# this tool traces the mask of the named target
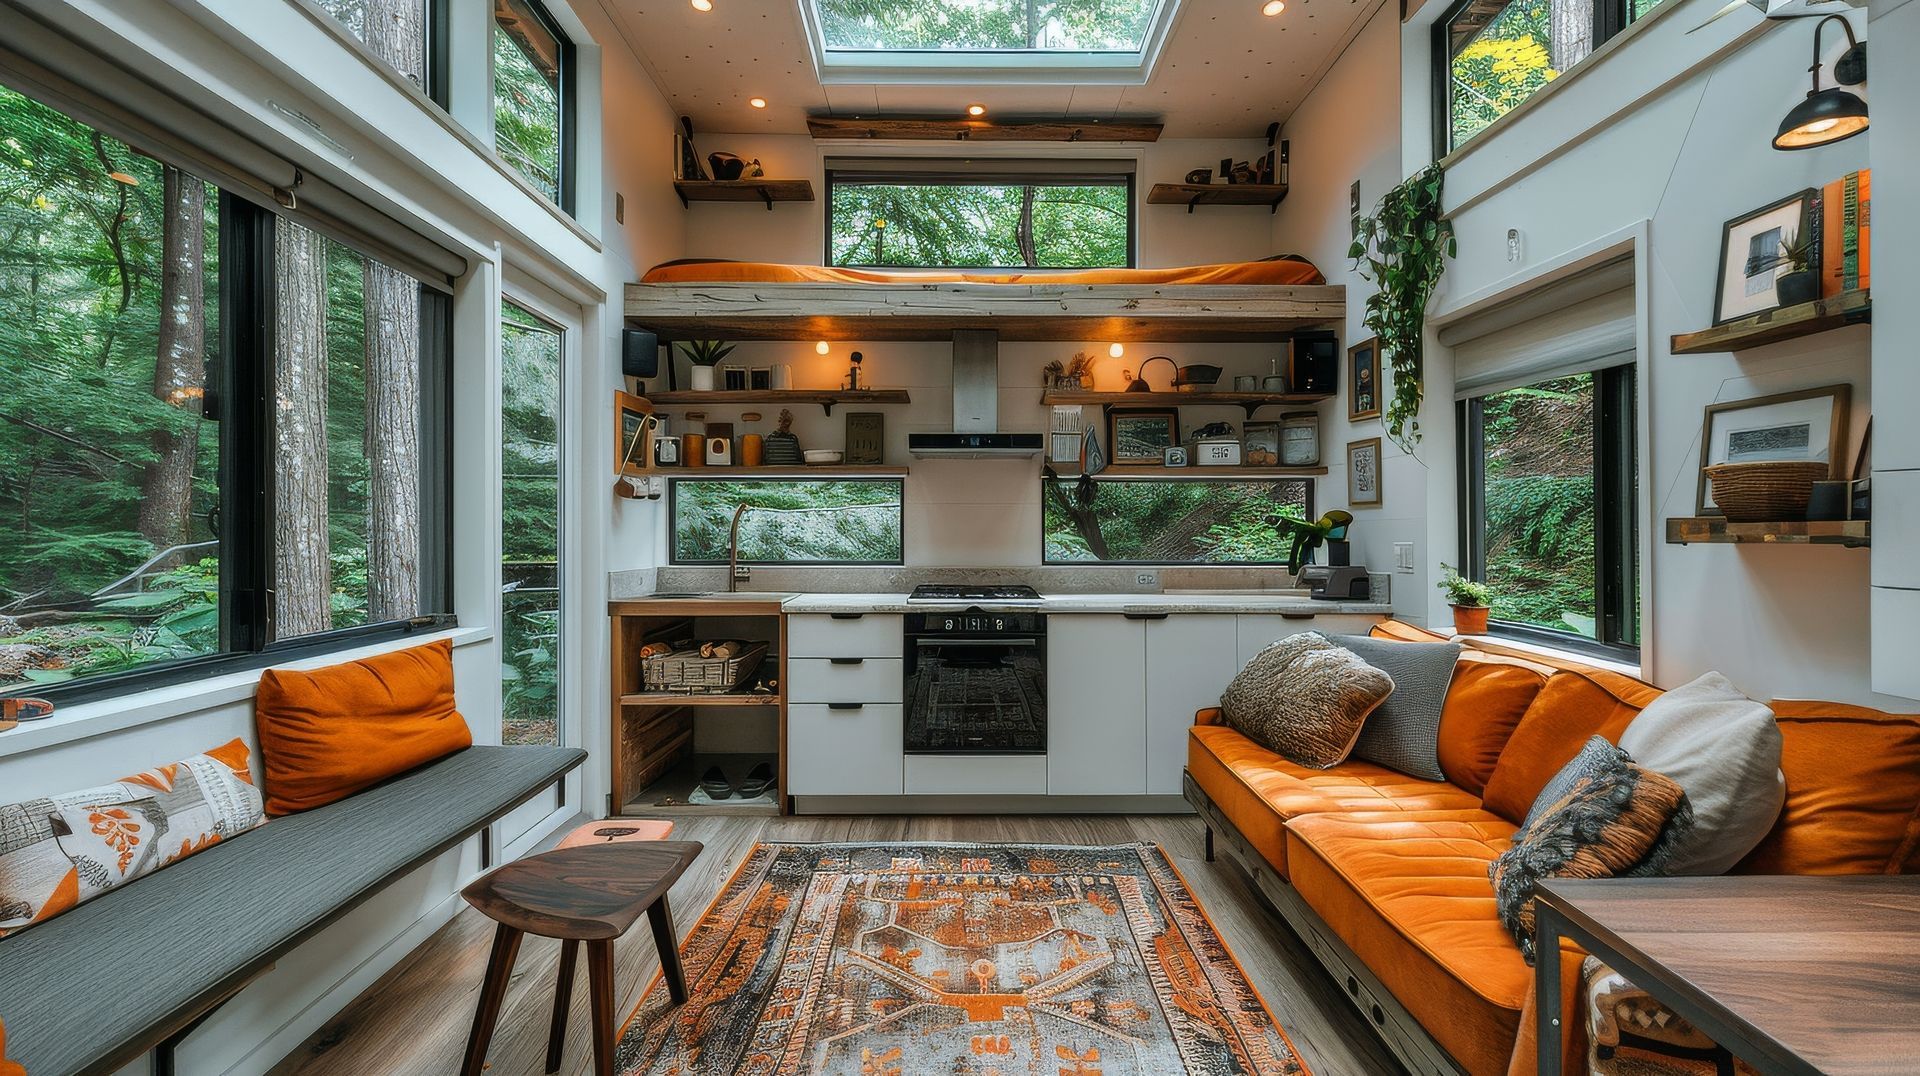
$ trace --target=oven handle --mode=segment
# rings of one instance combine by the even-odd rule
[[[1040,645],[1039,641],[1032,639],[986,640],[974,640],[931,638],[920,638],[915,640],[916,645],[921,648],[935,647],[946,648],[1036,648]]]

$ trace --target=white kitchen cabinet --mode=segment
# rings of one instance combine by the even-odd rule
[[[1145,793],[1147,780],[1145,680],[1147,621],[1130,619],[1118,614],[1063,614],[1048,618],[1048,735],[1045,789],[1049,795],[1124,795]]]
[[[901,705],[844,703],[834,705],[797,703],[788,705],[788,793],[796,795],[902,795],[904,790],[903,719]]]
[[[903,643],[903,616],[896,614],[845,613],[841,614],[794,614],[788,616],[788,658],[833,658],[838,657],[901,658]]]
[[[1277,614],[1242,614],[1237,617],[1238,650],[1236,672],[1268,645],[1281,638],[1307,631],[1316,631],[1329,637],[1344,634],[1364,635],[1380,618],[1372,615],[1354,614],[1320,614],[1285,616]]]
[[[1218,705],[1220,694],[1243,665],[1238,659],[1238,617],[1231,614],[1181,614],[1146,622],[1145,700],[1146,738],[1146,794],[1181,795],[1182,773],[1186,761],[1188,734],[1196,710]]]
[[[1040,755],[916,755],[905,757],[905,788],[908,795],[1043,795],[1048,793],[1048,759]]]
[[[896,703],[902,702],[904,678],[903,660],[896,658],[837,657],[833,658],[791,658],[786,665],[788,700],[794,703],[833,703],[856,702]]]

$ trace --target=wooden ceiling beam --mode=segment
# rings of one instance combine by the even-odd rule
[[[1159,138],[1164,124],[1141,120],[1106,121],[1094,120],[987,120],[890,116],[860,117],[811,117],[807,121],[812,138],[827,140],[908,140],[1006,142],[1156,142]]]

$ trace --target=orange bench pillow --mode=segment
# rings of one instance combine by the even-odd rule
[[[1779,821],[1758,846],[1733,868],[1735,874],[1815,874],[1819,875],[1920,873],[1920,715],[1900,715],[1852,705],[1805,701],[1777,701],[1771,704],[1782,736],[1781,769],[1786,778],[1786,802]]]
[[[455,705],[450,641],[443,641],[311,671],[269,669],[262,675],[256,699],[256,719],[264,769],[267,813],[277,816],[321,807],[471,745],[471,732]]]
[[[1524,820],[1546,783],[1580,751],[1589,738],[1598,735],[1615,744],[1635,715],[1661,693],[1656,688],[1627,676],[1600,670],[1577,671],[1567,670],[1552,674],[1519,721],[1486,782],[1483,798],[1485,808],[1518,825]]]
[[[1484,795],[1486,785],[1520,722],[1548,681],[1548,673],[1527,663],[1468,652],[1461,656],[1442,711],[1438,743],[1439,764],[1450,782],[1475,795]]]

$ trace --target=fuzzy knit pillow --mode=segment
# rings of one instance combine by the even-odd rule
[[[1510,845],[1489,867],[1501,920],[1517,942],[1528,965],[1534,962],[1535,885],[1553,878],[1600,878],[1661,874],[1676,840],[1691,827],[1691,809],[1680,786],[1665,776],[1636,765],[1626,753],[1600,736],[1593,736],[1547,785]]]
[[[1347,758],[1367,718],[1395,689],[1391,678],[1350,651],[1333,643],[1318,632],[1304,632],[1278,640],[1259,652],[1231,682],[1221,697],[1222,716],[1227,725],[1297,764],[1319,769],[1332,768]]]

